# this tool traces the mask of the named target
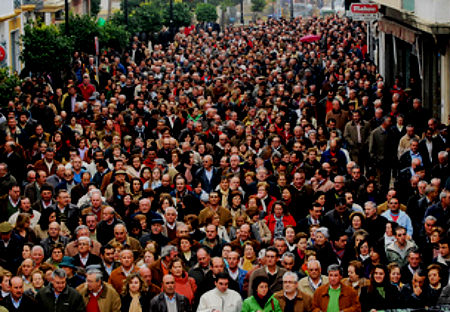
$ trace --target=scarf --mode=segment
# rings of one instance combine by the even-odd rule
[[[130,295],[132,299],[130,304],[129,311],[130,312],[142,312],[142,308],[140,302],[140,295],[141,294],[137,293],[134,294],[130,292]]]
[[[276,221],[274,232],[274,238],[278,237],[279,236],[283,236],[284,225],[283,222],[283,216],[280,218],[278,218],[274,216],[274,217]]]
[[[243,263],[242,265],[242,269],[248,271],[252,270],[254,266],[253,263],[254,259],[248,259],[244,257]]]
[[[266,304],[271,298],[272,293],[271,295],[270,289],[267,294],[263,297],[262,298],[259,294],[255,294],[254,297],[257,302],[262,309],[264,310],[264,308]]]

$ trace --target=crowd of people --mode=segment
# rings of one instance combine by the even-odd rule
[[[262,21],[220,29],[209,27],[186,27],[174,36],[173,42],[147,44],[134,37],[129,49],[122,55],[109,50],[100,56],[98,72],[93,57],[74,53],[72,71],[62,87],[53,85],[51,76],[27,77],[16,90],[17,96],[4,105],[1,118],[0,195],[0,311],[84,311],[89,312],[206,311],[371,311],[401,308],[421,309],[450,304],[449,272],[450,260],[450,187],[448,157],[450,142],[447,127],[422,106],[420,85],[412,79],[403,87],[400,77],[388,87],[367,52],[365,25],[347,18],[330,16]]]

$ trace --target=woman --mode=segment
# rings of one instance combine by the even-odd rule
[[[158,211],[163,217],[164,219],[165,209],[168,207],[175,207],[174,204],[174,202],[172,196],[169,195],[171,194],[165,193],[161,193],[159,198]]]
[[[197,259],[196,254],[192,249],[193,245],[193,241],[191,237],[189,236],[183,236],[179,238],[178,243],[179,256],[183,261],[183,263],[187,271],[191,268],[197,263]]]
[[[292,252],[295,250],[296,246],[296,239],[295,241],[296,235],[294,227],[289,225],[285,228],[283,233],[287,243],[288,247],[288,251]]]
[[[262,311],[267,312],[271,311],[276,312],[282,312],[282,310],[277,299],[275,299],[273,295],[269,289],[269,279],[264,276],[259,276],[254,279],[253,284],[253,291],[254,295],[244,300],[242,307],[242,312],[255,312]]]
[[[398,224],[392,221],[388,221],[386,224],[385,233],[381,239],[385,247],[386,247],[395,242],[396,240],[394,233],[394,229],[397,225]]]
[[[370,282],[367,278],[364,277],[363,272],[364,274],[362,263],[357,260],[353,260],[349,262],[348,269],[347,268],[348,277],[343,279],[342,282],[344,284],[353,287],[358,293],[358,297],[361,293],[361,288],[369,286]]]
[[[361,290],[361,294],[360,299],[362,311],[383,310],[396,308],[399,296],[398,290],[390,283],[387,268],[383,265],[378,265],[372,270],[370,281],[370,285],[365,287]]]
[[[391,263],[387,266],[389,274],[390,283],[400,292],[402,289],[404,285],[403,284],[401,281],[401,269],[399,265],[397,263],[393,262],[394,263]]]
[[[206,226],[210,224],[212,224],[216,226],[217,230],[217,236],[221,239],[226,242],[230,242],[230,238],[229,237],[225,226],[221,225],[220,224],[220,217],[218,213],[212,211],[208,211],[205,218],[205,226],[200,228],[200,230],[206,233]]]
[[[37,238],[35,232],[30,228],[31,220],[30,215],[27,213],[20,213],[17,217],[16,223],[14,228],[13,230],[13,234],[16,234],[21,237],[24,242],[36,243],[37,242]]]
[[[29,259],[31,259],[31,250],[33,246],[34,245],[30,243],[26,243],[23,245],[22,252],[22,260]]]
[[[363,267],[363,276],[368,277],[369,277],[370,271],[371,262],[370,255],[370,251],[371,245],[370,247],[368,239],[363,239],[365,240],[360,241],[358,245],[356,247],[356,253],[357,255],[356,260],[360,261],[362,263]]]
[[[51,251],[51,255],[45,262],[50,264],[54,266],[58,266],[62,261],[64,254],[64,245],[60,243],[56,243],[52,246]]]
[[[304,262],[306,254],[307,246],[308,236],[305,232],[300,232],[295,235],[294,241],[297,242],[294,249],[292,251],[295,257],[295,263],[293,269],[293,270],[298,271]]]
[[[357,203],[360,205],[364,205],[365,202],[370,201],[374,202],[378,205],[380,200],[379,199],[380,197],[377,188],[376,183],[373,181],[369,180],[369,181],[365,183],[365,185],[360,188],[357,198],[358,198]]]
[[[243,200],[243,196],[241,192],[237,190],[231,192],[231,193],[228,197],[228,208],[233,218],[237,213],[245,211],[245,206],[242,204]]]
[[[319,228],[315,230],[314,249],[317,255],[317,261],[318,259],[323,267],[328,267],[336,257],[332,247],[329,241],[329,232],[327,228],[323,227],[319,227]]]
[[[175,277],[175,292],[184,296],[188,299],[191,304],[193,303],[195,298],[195,294],[197,290],[197,286],[195,282],[194,278],[188,276],[187,272],[183,269],[183,260],[177,257],[175,257],[170,263],[168,268],[170,273]]]
[[[144,165],[142,163],[142,158],[140,155],[136,154],[134,155],[133,155],[129,158],[129,162],[126,171],[126,173],[132,177],[133,178],[137,178],[139,179],[141,172],[141,171],[144,167]]]
[[[136,265],[138,267],[146,266],[146,267],[150,268],[153,263],[157,260],[155,255],[156,253],[156,249],[151,246],[147,246],[144,250],[142,259],[137,262]]]
[[[239,267],[244,270],[248,272],[254,269],[258,264],[258,260],[256,256],[256,253],[255,248],[253,242],[249,241],[248,241],[244,243],[243,256],[240,260]]]
[[[152,172],[151,168],[147,167],[143,167],[140,174],[140,177],[139,177],[143,184],[143,188],[145,189],[154,189],[152,188],[151,188],[152,178]],[[155,168],[157,168],[156,166]]]
[[[264,218],[270,231],[271,231],[273,237],[283,236],[284,228],[290,225],[294,227],[296,226],[296,222],[292,216],[287,212],[286,207],[284,203],[280,201],[276,201],[273,205],[273,213],[268,215]]]
[[[26,290],[32,288],[31,278],[32,272],[34,268],[34,263],[32,259],[25,259],[19,267],[17,271],[17,276],[21,277],[23,281],[23,286],[25,291]]]
[[[132,178],[130,184],[130,189],[133,200],[137,200],[141,199],[142,195],[143,187],[142,181],[138,178],[134,177],[136,178]]]
[[[244,211],[240,211],[233,216],[232,224],[230,228],[229,229],[229,240],[230,242],[236,239],[236,235],[238,230],[244,223],[251,224],[250,219]]]
[[[122,302],[121,311],[124,312],[140,312],[149,311],[149,307],[151,298],[148,298],[147,291],[147,286],[141,276],[137,273],[131,273],[126,279],[123,288],[121,302]]]
[[[171,159],[172,161],[168,166],[169,169],[174,169],[178,172],[182,172],[182,170],[186,168],[184,166],[181,162],[181,154],[179,150],[177,149],[175,149],[171,151]]]
[[[34,298],[39,290],[45,286],[44,281],[45,283],[45,278],[44,273],[40,270],[34,270],[31,274],[31,283],[32,287],[24,291],[24,294],[30,296],[28,297]]]
[[[269,245],[272,239],[272,234],[264,220],[260,220],[260,212],[257,206],[256,205],[254,206],[249,206],[246,211],[247,214],[251,220],[252,224],[251,225],[252,234],[255,238],[258,241],[264,246],[265,246]]]
[[[348,236],[352,236],[354,232],[355,232],[363,228],[364,224],[365,217],[363,213],[356,211],[352,213],[351,213],[349,217],[350,223],[349,227],[346,229],[346,233]]]

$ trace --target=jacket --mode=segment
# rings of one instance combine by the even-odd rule
[[[16,309],[13,304],[11,294],[6,297],[1,301],[1,305],[8,309],[9,312],[26,312],[33,311],[35,308],[36,303],[35,302],[34,298],[28,296],[24,294],[25,295],[22,295],[20,304],[18,308]]]
[[[297,294],[295,300],[294,307],[294,311],[297,312],[308,312],[312,310],[312,296],[311,296],[300,291],[297,291]],[[274,296],[278,301],[281,309],[283,311],[285,311],[286,303],[286,298],[284,295],[284,291],[282,290],[275,293]]]
[[[396,287],[389,284],[388,286],[384,287],[385,293],[385,297],[383,298],[376,289],[370,292],[368,286],[362,288],[360,298],[361,305],[362,311],[370,311],[373,309],[380,310],[384,310],[397,308],[397,305],[399,296],[399,292]]]
[[[150,310],[148,311],[157,312],[167,312],[167,308],[166,301],[164,295],[164,293],[161,293],[153,298],[150,302]],[[175,293],[175,297],[177,309],[177,311],[182,312],[191,312],[192,310],[191,306],[188,299],[182,295]]]
[[[121,300],[119,295],[113,287],[109,284],[102,282],[102,289],[97,299],[100,312],[119,312],[121,308]],[[85,283],[76,288],[81,295],[86,305],[88,304],[90,298],[87,283]]]
[[[39,291],[36,296],[36,310],[40,312],[85,312],[85,304],[81,295],[74,289],[68,286],[61,292],[57,298],[55,297],[54,290],[52,285],[48,285]]]
[[[266,303],[263,308],[259,305],[254,296],[252,296],[244,300],[242,307],[242,312],[254,312],[258,311],[267,312],[280,312],[284,311],[281,309],[280,305],[277,299],[276,299],[273,294]]]
[[[283,268],[277,267],[277,271],[276,276],[274,282],[270,285],[269,286],[270,291],[273,293],[282,289],[282,282],[283,284],[282,278],[284,274],[287,271]],[[249,297],[253,295],[253,283],[254,279],[258,276],[263,276],[268,277],[268,273],[266,271],[266,266],[263,267],[258,269],[253,272],[250,277],[249,282],[248,291],[248,295]]]
[[[109,285],[110,283],[118,293],[121,293],[126,277],[124,273],[123,272],[122,266],[120,266],[112,271],[108,281]],[[137,272],[138,270],[135,266],[131,271],[131,273]]]
[[[264,218],[270,231],[271,231],[272,237],[274,237],[274,233],[276,226],[276,219],[274,215],[272,213]],[[283,215],[282,218],[282,220],[284,227],[285,228],[290,225],[294,227],[296,226],[296,222],[292,216],[290,215]]]
[[[339,298],[339,310],[345,312],[361,312],[361,307],[358,296],[356,291],[350,287],[343,284],[340,284],[341,292]],[[328,292],[330,285],[326,284],[319,287],[314,294],[313,299],[313,312],[327,311],[329,301],[329,297]]]
[[[219,215],[220,219],[220,225],[222,225],[226,227],[232,222],[232,216],[229,210],[220,206],[217,210],[217,214]],[[200,211],[198,218],[198,221],[200,225],[204,225],[206,217],[212,209],[209,206]]]
[[[298,285],[298,290],[299,290],[303,293],[312,297],[313,297],[315,291],[311,288],[308,275],[305,277],[299,280]],[[321,275],[322,282],[321,283],[319,287],[323,285],[328,283],[328,276],[324,275]]]
[[[153,310],[149,310],[150,303],[150,299],[148,293],[141,293],[140,297],[139,298],[140,304],[143,312],[146,311],[151,311]],[[121,297],[122,304],[121,307],[121,311],[124,312],[129,312],[129,310],[132,299],[131,295],[128,292],[127,294]]]
[[[186,297],[189,301],[192,304],[195,298],[195,294],[197,289],[197,286],[194,278],[188,276],[187,272],[183,272],[183,276],[178,278],[179,277],[175,277],[175,292]]]
[[[407,256],[403,258],[395,242],[393,243],[392,243],[386,247],[386,256],[389,262],[395,262],[401,267],[405,266],[407,263]],[[407,240],[404,254],[408,255],[409,251],[417,248],[417,246],[414,242],[410,241],[408,241]]]

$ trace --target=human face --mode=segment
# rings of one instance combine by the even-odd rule
[[[213,258],[211,266],[211,270],[215,275],[219,273],[224,271],[225,267],[224,262],[222,259],[215,259]]]
[[[22,272],[24,276],[28,277],[30,276],[33,269],[33,263],[31,259],[26,259],[22,264]]]
[[[85,255],[89,252],[90,248],[89,243],[87,240],[81,240],[83,241],[78,241],[78,251],[81,255]]]
[[[359,216],[354,216],[352,220],[352,225],[353,229],[359,229],[361,228],[362,220],[361,222],[361,217]]]
[[[103,261],[108,264],[109,264],[113,263],[114,259],[115,250],[112,248],[110,249],[105,249],[104,254],[102,256]]]
[[[368,255],[369,253],[369,247],[367,242],[363,243],[360,247],[360,254],[364,256]]]
[[[355,282],[359,280],[359,276],[356,273],[355,267],[352,265],[351,264],[348,268],[348,275],[351,282]]]
[[[11,287],[9,283],[10,277],[11,276],[4,276],[1,284],[1,289],[5,292],[9,292]]]
[[[123,243],[126,239],[127,234],[124,227],[116,227],[114,230],[114,236],[117,241]]]
[[[219,201],[219,195],[216,193],[211,193],[209,197],[209,203],[214,206],[218,205]]]
[[[302,251],[305,251],[307,247],[307,239],[305,238],[301,238],[298,242],[297,244],[297,248]]]
[[[32,276],[32,284],[34,288],[39,289],[44,286],[44,280],[41,274],[39,273],[34,273]]]
[[[335,288],[339,286],[340,284],[341,276],[339,271],[330,271],[328,274],[329,282],[331,287]]]
[[[395,267],[395,268],[392,269],[390,273],[390,281],[395,284],[398,284],[400,281],[401,277],[400,268]]]
[[[291,294],[295,292],[297,290],[297,286],[298,282],[296,282],[294,277],[292,276],[287,276],[283,277],[283,289],[287,294]]]
[[[44,258],[44,255],[42,251],[38,249],[37,249],[32,252],[31,256],[34,261],[36,265],[41,264]]]
[[[347,244],[348,240],[348,236],[346,235],[344,235],[340,237],[339,240],[335,241],[334,243],[336,248],[340,249],[341,250],[345,248]]]
[[[267,251],[265,257],[267,266],[270,267],[274,267],[276,264],[278,260],[278,254],[273,251]]]
[[[169,209],[171,210],[166,211],[165,215],[167,223],[172,224],[176,221],[176,219],[177,215],[175,211],[172,210],[174,209]]]
[[[123,251],[120,255],[120,262],[124,268],[128,269],[131,268],[132,265],[134,260],[133,253],[130,251]]]
[[[403,229],[401,229],[396,231],[396,238],[397,242],[400,246],[404,246],[404,245],[406,242],[406,231]]]
[[[22,258],[25,259],[31,258],[31,251],[30,246],[26,245],[23,246],[22,254]]]
[[[56,262],[58,262],[62,261],[63,255],[63,253],[61,249],[57,248],[55,248],[52,252],[51,258]]]
[[[312,279],[316,279],[320,277],[321,273],[321,268],[318,266],[319,265],[314,263],[309,266],[308,271],[309,274]]]
[[[175,261],[177,262],[173,263],[171,270],[171,274],[175,276],[176,277],[181,277],[183,272],[183,267],[181,262],[179,261]]]
[[[129,283],[129,291],[132,293],[138,293],[140,291],[141,283],[138,277],[135,277],[131,279]]]
[[[98,282],[96,279],[96,275],[94,274],[87,274],[86,283],[87,281],[88,290],[92,292],[98,292],[100,289],[102,283],[101,278]]]
[[[181,252],[186,252],[190,251],[191,247],[191,244],[189,240],[185,239],[181,239],[180,242],[180,246]]]
[[[9,192],[9,196],[15,201],[17,201],[19,199],[20,195],[20,187],[16,186],[14,186],[14,188],[13,186]]]
[[[395,213],[398,212],[399,208],[400,208],[398,199],[394,198],[393,198],[389,201],[388,205],[390,210]]]
[[[10,292],[12,297],[16,300],[17,300],[22,297],[24,291],[23,288],[23,282],[21,278],[19,277],[15,277],[11,279],[11,285]]]
[[[238,195],[234,196],[232,199],[232,203],[234,207],[240,207],[241,203],[241,197]]]
[[[290,243],[292,243],[294,241],[295,237],[295,230],[291,228],[287,228],[286,231],[286,236],[285,234],[286,240]]]
[[[235,270],[237,268],[239,261],[239,254],[235,252],[232,252],[228,254],[228,259],[227,257],[228,264],[230,269]]]
[[[277,204],[277,205],[274,206],[274,213],[277,218],[278,218],[282,217],[283,213],[283,208],[282,206]]]
[[[172,296],[175,292],[175,280],[174,276],[170,275],[165,275],[163,278],[162,287],[163,285],[163,290],[168,296]]]
[[[257,293],[260,297],[264,297],[268,292],[268,284],[266,282],[262,282],[258,285],[257,289]]]
[[[57,276],[54,276],[52,283],[55,293],[59,294],[65,289],[66,285],[66,278],[61,278]]]
[[[291,271],[292,271],[293,267],[295,263],[294,259],[290,257],[285,257],[285,258],[282,263],[282,265],[286,270]]]
[[[385,273],[383,269],[379,268],[376,268],[373,274],[374,280],[376,283],[381,284],[383,281],[385,277]]]
[[[206,229],[206,237],[210,240],[212,240],[216,238],[217,236],[217,231],[216,226],[212,225],[208,225]]]
[[[439,272],[437,269],[431,269],[428,273],[428,278],[430,285],[434,286],[434,287],[438,285],[440,283],[440,279]]]
[[[197,252],[197,260],[201,267],[204,268],[208,267],[210,262],[210,257],[205,251],[201,250]]]
[[[223,293],[228,289],[228,285],[229,283],[228,279],[218,279],[215,283],[216,288],[221,292]]]
[[[448,257],[450,253],[449,247],[448,244],[439,244],[439,252],[442,257]]]
[[[408,258],[409,264],[410,264],[412,268],[417,268],[419,266],[421,259],[420,260],[420,255],[416,253],[410,253]]]
[[[325,245],[326,239],[323,233],[319,232],[318,231],[315,235],[315,244],[319,246],[322,246],[324,243]]]

